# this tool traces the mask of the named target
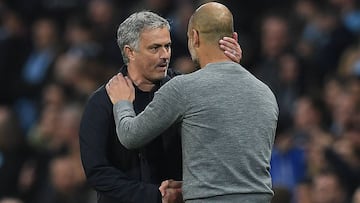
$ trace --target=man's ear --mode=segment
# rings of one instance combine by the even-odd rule
[[[192,34],[194,47],[199,47],[200,43],[199,38],[199,32],[197,30],[193,29],[192,30]]]
[[[134,58],[134,52],[132,48],[128,45],[125,45],[124,47],[124,51],[125,55],[130,59],[128,60],[133,60]]]

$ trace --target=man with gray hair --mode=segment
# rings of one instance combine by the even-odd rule
[[[182,202],[181,189],[169,189],[166,196],[162,197],[159,188],[161,181],[169,179],[181,179],[181,144],[177,125],[172,126],[163,132],[160,136],[139,149],[133,150],[128,150],[118,141],[115,129],[114,117],[112,111],[113,106],[106,92],[105,87],[101,87],[93,93],[87,103],[83,115],[80,128],[80,145],[82,161],[89,185],[98,192],[98,203],[141,203]],[[134,84],[136,97],[133,103],[136,114],[140,113],[151,100],[158,89],[175,75],[173,71],[168,68],[171,52],[170,26],[167,20],[152,12],[142,11],[131,15],[120,25],[117,34],[119,44],[125,65],[119,72],[131,78]],[[237,42],[237,35],[235,39],[228,37],[220,42],[225,46],[224,50],[233,61],[240,62],[241,50]]]

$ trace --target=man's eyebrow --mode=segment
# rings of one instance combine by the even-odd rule
[[[149,45],[149,47],[158,47],[170,45],[173,43],[171,42],[167,42],[169,43],[162,44],[156,43]]]

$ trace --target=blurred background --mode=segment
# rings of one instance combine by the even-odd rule
[[[96,203],[96,195],[86,182],[79,155],[78,130],[83,108],[88,96],[116,73],[123,64],[121,54],[116,42],[116,31],[119,24],[133,12],[146,9],[153,11],[168,19],[171,25],[172,45],[171,67],[185,74],[195,70],[188,53],[186,33],[188,20],[195,8],[208,1],[177,0],[0,0],[0,203]],[[271,88],[277,97],[280,113],[276,139],[272,155],[271,170],[275,195],[272,203],[360,203],[360,12],[360,0],[232,0],[222,1],[233,12],[235,26],[243,52],[242,65]]]

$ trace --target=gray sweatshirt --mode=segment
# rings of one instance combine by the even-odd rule
[[[183,157],[183,198],[189,202],[198,202],[204,198],[217,198],[217,202],[246,202],[246,199],[253,199],[253,202],[265,202],[270,201],[273,194],[270,173],[270,160],[278,116],[278,107],[275,97],[269,88],[240,65],[233,62],[210,63],[202,69],[190,74],[178,76],[169,81],[157,91],[153,100],[142,113],[136,116],[131,103],[126,101],[120,101],[114,105],[114,111],[116,127],[119,140],[126,148],[139,148],[153,139],[175,122],[181,122]]]

